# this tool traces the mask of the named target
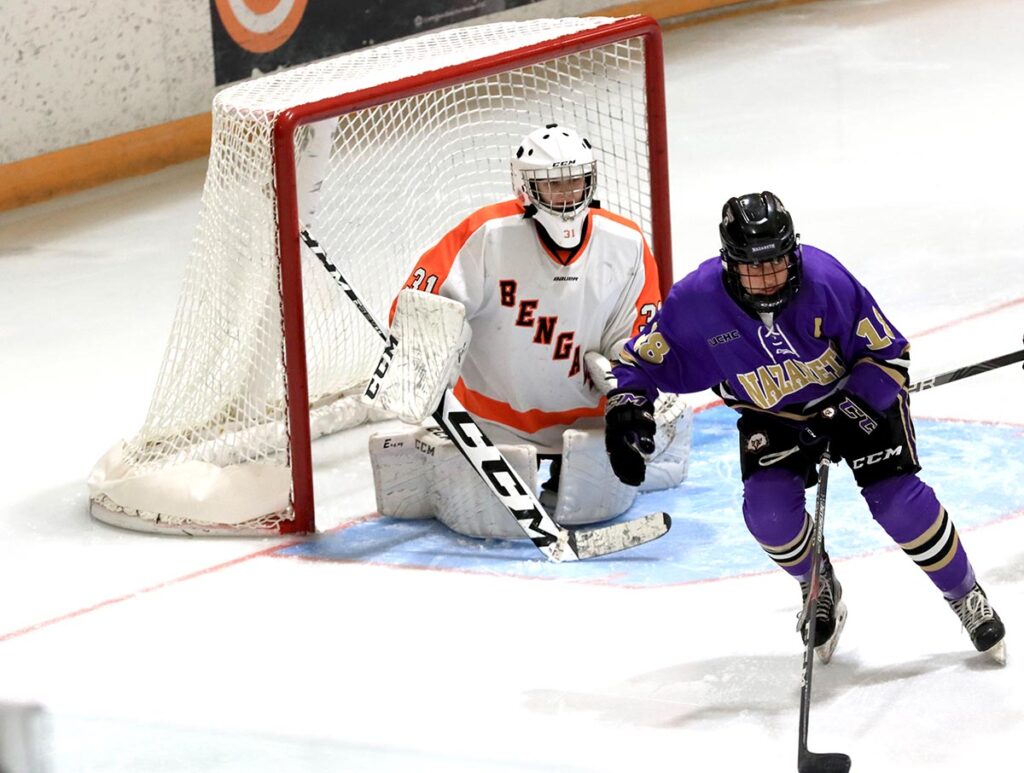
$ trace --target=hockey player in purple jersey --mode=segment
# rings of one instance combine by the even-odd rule
[[[652,402],[659,391],[685,393],[711,388],[738,412],[744,519],[751,534],[778,565],[800,581],[805,600],[809,588],[812,520],[805,510],[805,489],[816,482],[817,442],[829,439],[833,458],[846,460],[875,520],[936,585],[961,620],[976,649],[1005,662],[1004,626],[981,588],[952,521],[931,488],[917,476],[920,469],[906,388],[909,362],[909,343],[891,324],[869,292],[831,254],[799,242],[790,214],[771,192],[732,197],[724,206],[720,231],[722,251],[675,284],[654,320],[627,344],[620,364],[613,369],[618,388],[610,393],[606,409],[606,445],[614,473],[626,484],[638,485],[644,480],[645,454],[653,448]],[[820,660],[829,661],[846,619],[841,587],[826,553],[823,557],[815,644]]]

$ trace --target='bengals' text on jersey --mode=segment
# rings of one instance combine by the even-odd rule
[[[420,258],[404,286],[426,292],[437,293],[464,304],[473,335],[454,393],[497,443],[530,442],[546,453],[561,450],[561,434],[567,427],[601,426],[604,402],[589,378],[583,360],[585,352],[598,350],[614,362],[623,344],[651,319],[661,303],[656,263],[639,227],[627,219],[592,206],[581,245],[571,252],[554,249],[539,236],[536,224],[516,200],[479,209],[454,228]]]

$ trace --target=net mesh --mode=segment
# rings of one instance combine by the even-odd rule
[[[445,31],[339,57],[240,84],[221,92],[214,101],[213,136],[198,225],[166,354],[144,427],[124,445],[117,477],[159,476],[166,470],[192,461],[221,468],[252,464],[288,467],[289,457],[283,343],[273,139],[274,122],[281,111],[594,29],[616,20],[589,18],[493,24]],[[509,158],[523,136],[538,125],[555,122],[576,128],[593,143],[600,168],[598,200],[639,224],[650,239],[651,209],[647,136],[643,38],[636,37],[527,65],[406,96],[306,125],[295,133],[300,218],[378,320],[385,324],[389,308],[416,258],[461,219],[483,205],[511,198]],[[347,396],[360,391],[381,354],[381,340],[314,257],[302,249],[302,278],[310,413],[314,437],[365,420],[367,409]],[[93,498],[106,508],[173,525],[196,517],[120,501],[108,490]],[[242,523],[262,530],[291,517],[292,491],[287,497]]]

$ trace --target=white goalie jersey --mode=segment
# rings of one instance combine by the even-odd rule
[[[657,265],[642,233],[633,222],[595,207],[591,208],[583,240],[576,250],[560,250],[541,240],[533,219],[525,217],[522,205],[514,200],[482,208],[465,219],[419,259],[405,287],[445,296],[464,305],[472,334],[454,394],[497,443],[533,443],[541,453],[560,453],[564,429],[602,426],[604,401],[591,379],[584,362],[586,352],[599,352],[614,361],[623,342],[638,332],[641,325],[650,320],[660,304]]]

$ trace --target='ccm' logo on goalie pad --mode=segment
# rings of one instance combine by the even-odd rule
[[[859,469],[867,465],[875,464],[884,461],[901,454],[903,450],[902,444],[894,448],[890,448],[883,451],[874,453],[854,460],[850,463],[851,469]]]
[[[398,341],[393,335],[389,335],[388,342],[366,389],[365,393],[365,397],[371,400],[375,398],[381,386],[380,380],[385,376],[394,358],[395,351]]]

